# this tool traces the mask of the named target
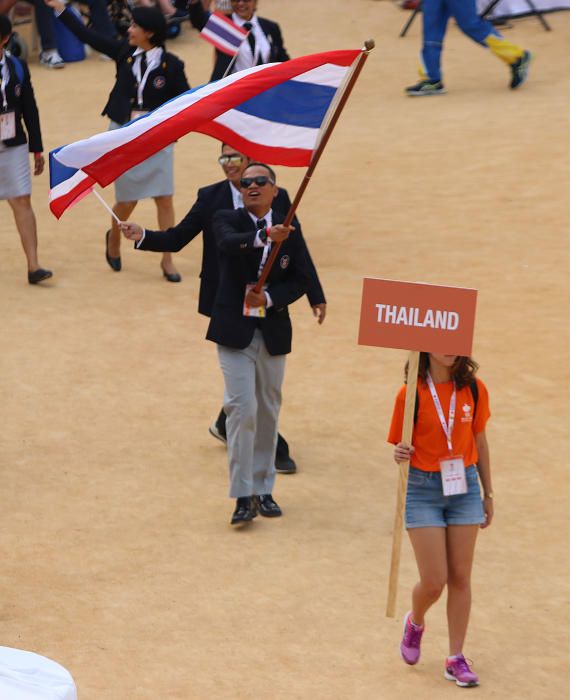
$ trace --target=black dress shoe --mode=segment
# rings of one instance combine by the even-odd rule
[[[108,230],[105,237],[106,243],[105,254],[108,265],[115,271],[121,271],[122,266],[120,257],[111,257],[108,252],[108,247],[109,237],[112,230]]]
[[[52,271],[45,269],[39,268],[32,272],[28,272],[28,284],[37,284],[52,277],[53,275]]]
[[[236,507],[232,516],[231,523],[233,525],[240,525],[250,521],[257,516],[257,504],[253,497],[239,497],[236,502]]]
[[[224,410],[222,408],[218,417],[214,423],[209,427],[209,433],[214,437],[224,443],[227,443],[226,424],[226,416]]]
[[[178,283],[182,281],[182,276],[178,273],[168,273],[163,269],[165,268],[161,268],[163,273],[163,275],[166,279],[168,281],[174,283]]]
[[[296,473],[297,469],[296,463],[294,461],[288,454],[282,455],[276,454],[275,461],[275,466],[276,472],[283,474],[291,474]]]
[[[278,517],[282,515],[282,511],[278,504],[276,503],[271,494],[264,494],[266,495],[254,496],[257,505],[257,509],[262,516],[267,517]]]

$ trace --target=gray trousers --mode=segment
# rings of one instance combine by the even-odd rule
[[[273,356],[268,353],[260,330],[256,329],[252,341],[248,347],[241,350],[218,345],[218,355],[225,382],[224,409],[227,416],[226,426],[230,482],[230,497],[235,498],[272,493],[275,479],[275,453],[278,430],[278,419],[281,403],[281,388],[284,376],[286,355]]]

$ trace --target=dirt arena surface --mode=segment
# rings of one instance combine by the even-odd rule
[[[285,513],[277,522],[257,519],[247,531],[231,531],[225,451],[206,431],[221,405],[222,381],[214,345],[204,340],[207,321],[196,313],[201,244],[197,240],[175,258],[184,283],[172,286],[161,278],[158,254],[138,253],[123,244],[123,272],[113,274],[104,261],[104,235],[109,219],[94,197],[87,198],[56,221],[47,208],[48,174],[34,180],[33,200],[40,230],[40,262],[55,271],[53,281],[35,288],[26,284],[24,259],[7,203],[1,203],[1,464],[1,644],[34,651],[61,662],[76,679],[80,700],[370,700],[448,698],[464,692],[442,678],[447,642],[443,600],[430,612],[421,663],[405,668],[398,654],[402,620],[417,572],[405,537],[396,620],[384,617],[397,475],[385,437],[406,353],[356,345],[362,277],[373,276],[479,288],[475,354],[491,393],[490,439],[496,498],[496,520],[480,537],[474,570],[474,606],[466,651],[481,679],[478,698],[562,699],[568,696],[569,597],[567,440],[569,415],[567,193],[570,189],[569,12],[549,15],[554,32],[545,33],[534,18],[515,21],[507,35],[536,53],[528,84],[515,94],[507,89],[508,69],[450,27],[445,52],[446,97],[412,101],[401,93],[415,78],[420,37],[419,19],[405,40],[397,36],[408,15],[388,0],[260,0],[260,14],[280,22],[291,55],[358,46],[371,36],[377,43],[298,212],[330,303],[325,325],[317,326],[304,299],[294,305],[294,350],[288,361],[281,426],[300,469],[296,475],[278,477],[275,494]],[[92,56],[59,72],[44,70],[32,56],[31,67],[47,150],[108,128],[100,113],[113,82],[114,65]],[[176,145],[176,213],[180,219],[194,200],[198,187],[220,179],[217,142],[193,133]],[[209,78],[213,51],[188,26],[169,49],[184,58],[192,86]],[[131,218],[155,228],[154,205],[144,201]],[[279,169],[280,183],[294,192],[304,171]],[[102,193],[112,203],[112,186]]]

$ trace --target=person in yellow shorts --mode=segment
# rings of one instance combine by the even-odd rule
[[[476,9],[475,0],[422,0],[423,22],[423,45],[421,55],[422,66],[420,70],[420,81],[416,84],[406,88],[405,93],[410,96],[418,96],[444,94],[446,91],[441,76],[441,57],[443,42],[449,19],[453,17],[459,27],[469,38],[487,48],[510,68],[510,89],[516,89],[522,85],[527,78],[532,56],[530,52],[512,43],[503,37],[490,22],[478,16]]]

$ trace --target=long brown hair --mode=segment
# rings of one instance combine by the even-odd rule
[[[455,383],[458,389],[460,389],[470,384],[474,379],[479,366],[471,357],[463,356],[458,356],[451,368],[450,372],[451,378]],[[429,369],[429,353],[424,352],[420,352],[418,376],[425,384],[427,378],[427,374]],[[408,374],[408,361],[405,366],[405,381],[407,384]]]

